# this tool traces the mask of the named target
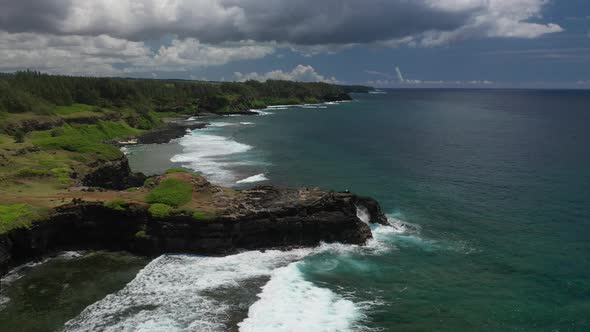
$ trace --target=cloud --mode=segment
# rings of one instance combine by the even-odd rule
[[[46,72],[79,75],[107,76],[112,75],[126,75],[130,73],[161,71],[185,71],[191,68],[223,65],[232,61],[258,59],[273,53],[275,49],[272,45],[259,45],[249,42],[224,43],[217,45],[204,44],[192,38],[182,40],[176,39],[154,51],[144,42],[117,38],[106,35],[92,36],[64,36],[30,33],[9,33],[0,31],[0,71],[12,71],[24,68],[34,69]]]
[[[279,49],[287,49],[305,56],[334,53],[361,45],[427,47],[443,45],[459,40],[485,38],[537,38],[546,34],[563,31],[561,27],[552,22],[543,23],[542,11],[549,0],[296,0],[42,0],[0,0],[0,70],[5,71],[29,68],[69,74],[120,75],[136,72],[150,73],[154,71],[183,71],[198,67],[217,66],[236,61],[259,59],[275,53]]]
[[[296,45],[340,45],[381,42],[392,44],[402,41],[427,46],[442,44],[456,39],[490,37],[506,37],[535,38],[544,34],[562,31],[561,27],[553,23],[532,23],[531,19],[540,20],[543,7],[547,4],[547,0],[324,0],[273,0],[166,0],[87,0],[83,1],[67,0],[22,1],[0,0],[3,11],[0,15],[0,29],[11,32],[40,32],[61,35],[104,35],[131,40],[143,40],[148,36],[177,35],[181,38],[190,37],[205,43],[219,43],[231,41],[252,40],[259,42],[275,42]]]
[[[334,77],[327,77],[320,74],[311,66],[306,66],[300,64],[291,71],[289,72],[285,72],[281,70],[276,70],[265,73],[259,73],[255,72],[244,74],[239,72],[235,72],[234,75],[236,81],[241,81],[254,80],[258,81],[275,80],[302,81],[300,82],[312,82],[341,83]]]

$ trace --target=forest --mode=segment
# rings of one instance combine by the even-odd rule
[[[119,109],[130,108],[146,116],[150,112],[172,112],[189,114],[206,113],[228,113],[279,104],[311,103],[347,99],[346,92],[357,92],[364,87],[345,87],[322,83],[302,83],[287,81],[276,81],[270,80],[265,82],[249,81],[243,83],[231,82],[212,82],[118,78],[55,76],[32,71],[24,71],[11,74],[0,74],[0,112],[11,113],[32,113],[42,115],[53,115],[57,106],[70,106],[76,104],[82,104],[111,109]]]

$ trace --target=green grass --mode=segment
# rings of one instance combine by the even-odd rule
[[[51,173],[56,177],[59,183],[66,186],[70,184],[71,182],[71,175],[73,171],[68,167],[57,167],[59,168],[55,168],[51,169]]]
[[[99,110],[100,109],[95,106],[94,106],[83,104],[73,104],[69,106],[59,106],[54,109],[54,113],[58,115],[68,115],[83,112],[90,112]]]
[[[172,168],[167,170],[166,170],[165,174],[183,173],[189,173],[190,171],[184,168]]]
[[[24,169],[19,170],[16,174],[17,177],[22,178],[45,177],[50,175],[50,172],[46,170],[28,168],[24,168]]]
[[[120,198],[119,198],[109,201],[102,203],[107,207],[114,210],[120,211],[124,211],[125,209],[124,205],[126,204],[126,201]]]
[[[173,210],[173,207],[170,206],[165,204],[155,203],[157,204],[152,204],[148,210],[151,215],[157,218],[163,218],[170,215],[170,214]]]
[[[0,234],[5,233],[13,229],[23,227],[27,228],[30,227],[30,223],[32,218],[35,214],[31,207],[25,204],[14,204],[12,205],[0,205]]]
[[[6,135],[0,134],[0,144],[11,143],[14,141],[14,138],[10,136]]]
[[[204,211],[199,210],[195,210],[192,215],[193,218],[197,220],[206,221],[213,220],[215,217],[216,216],[212,214]]]
[[[96,124],[92,125],[65,125],[59,128],[45,131],[35,132],[31,134],[31,143],[45,150],[62,150],[86,154],[92,154],[100,159],[111,160],[121,157],[122,153],[117,147],[102,143],[105,141],[138,133],[142,131],[133,128],[123,122],[104,121],[100,121]]]
[[[162,181],[146,195],[145,200],[149,204],[160,203],[176,207],[188,203],[192,198],[192,186],[184,181],[172,178],[169,178]]]

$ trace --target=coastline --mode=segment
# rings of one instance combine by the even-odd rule
[[[121,191],[132,186],[148,194],[150,187],[143,186],[147,177],[140,173],[132,173],[127,158],[123,155],[120,159],[96,164],[94,170],[84,178],[83,183],[88,186],[62,196],[62,200],[70,198],[73,202],[56,206],[43,218],[33,221],[30,228],[17,228],[0,235],[0,275],[6,274],[10,267],[62,250],[123,250],[135,254],[153,257],[168,253],[223,255],[235,253],[240,250],[271,249],[287,250],[294,248],[318,246],[321,242],[336,242],[352,244],[365,244],[372,236],[367,224],[359,219],[356,212],[359,206],[370,211],[371,223],[388,224],[376,200],[347,193],[339,193],[314,189],[278,189],[271,186],[262,186],[247,190],[234,190],[212,185],[202,177],[192,173],[170,174],[156,177],[151,186],[170,177],[180,178],[193,185],[193,196],[206,191],[207,195],[231,192],[229,196],[236,195],[241,197],[233,200],[221,194],[223,202],[219,204],[210,195],[206,204],[230,205],[233,209],[214,209],[213,217],[202,220],[181,209],[164,217],[156,217],[149,212],[150,205],[145,203],[137,194],[132,198]],[[207,127],[210,123],[189,119],[174,118],[166,120],[166,126],[135,135],[107,142],[120,147],[128,145],[167,143],[176,138],[183,137],[188,131]],[[175,236],[181,228],[183,232],[192,229],[185,238],[180,239]],[[122,198],[125,202],[115,206],[109,206],[107,198],[111,201]],[[121,228],[116,224],[111,224],[111,220],[125,220],[126,227]],[[259,114],[258,110],[250,110],[247,115]],[[250,228],[256,236],[247,235]],[[265,201],[267,205],[260,205],[260,200]],[[96,238],[89,234],[99,234]]]

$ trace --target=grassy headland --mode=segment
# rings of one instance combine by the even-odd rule
[[[147,181],[145,187],[124,191],[82,191],[85,178],[106,164],[126,161],[122,152],[108,142],[114,139],[132,136],[166,126],[161,119],[168,117],[186,117],[204,114],[230,114],[271,105],[325,102],[349,98],[346,92],[356,92],[363,87],[344,87],[321,83],[299,83],[283,81],[232,83],[167,80],[151,80],[54,76],[32,72],[19,72],[14,74],[0,74],[0,233],[19,227],[28,227],[31,221],[57,206],[65,204],[76,198],[103,202],[114,209],[123,208],[128,202],[150,204],[150,212],[158,216],[180,211],[203,221],[215,214],[215,209],[208,205],[209,194],[194,189],[197,178],[180,170],[172,170],[165,176]]]

